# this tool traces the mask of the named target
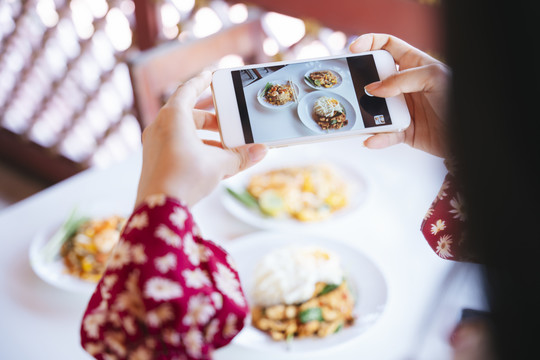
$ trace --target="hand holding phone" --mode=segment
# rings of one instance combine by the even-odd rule
[[[451,71],[445,64],[396,37],[385,34],[366,34],[357,38],[350,46],[351,52],[356,53],[384,49],[391,54],[399,67],[399,71],[379,82],[373,83],[366,87],[366,91],[377,97],[390,97],[399,94],[403,94],[411,111],[411,125],[403,132],[380,133],[370,137],[364,143],[367,148],[382,148],[403,142],[413,147],[441,157],[447,157],[448,151],[446,128],[446,123],[448,95],[447,87],[451,76]]]
[[[363,90],[366,85],[386,78],[396,73],[396,66],[391,54],[383,50],[377,50],[360,54],[337,57],[329,57],[304,61],[282,62],[254,65],[238,68],[217,70],[213,75],[212,86],[216,111],[223,143],[225,147],[231,148],[251,143],[263,143],[269,146],[280,146],[331,139],[355,135],[402,131],[410,125],[410,117],[406,103],[402,94],[388,98],[372,97]]]

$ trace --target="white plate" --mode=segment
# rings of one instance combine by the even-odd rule
[[[44,281],[58,288],[76,293],[87,294],[91,294],[94,290],[97,284],[92,282],[83,280],[68,273],[62,259],[59,255],[52,260],[46,259],[41,251],[54,234],[62,225],[67,218],[69,214],[66,214],[65,218],[59,219],[57,223],[36,233],[31,243],[29,251],[29,256],[30,264],[35,273]],[[98,218],[103,218],[115,215],[127,216],[129,213],[129,208],[123,205],[106,202],[102,203],[97,203],[82,207],[76,212],[82,216]]]
[[[384,310],[387,300],[387,283],[382,273],[376,264],[360,251],[353,247],[332,239],[320,237],[303,235],[298,233],[265,232],[248,235],[225,244],[223,244],[235,260],[242,285],[249,303],[253,303],[250,295],[253,289],[253,275],[255,267],[263,256],[275,249],[292,244],[304,245],[314,245],[326,248],[339,255],[343,268],[347,274],[347,278],[356,298],[354,312],[356,319],[353,325],[325,338],[310,338],[296,339],[289,345],[285,342],[277,342],[272,340],[269,335],[248,324],[232,342],[237,345],[265,352],[287,353],[300,355],[319,354],[324,351],[333,349],[359,337],[375,323]]]
[[[304,77],[304,82],[309,86],[314,89],[319,90],[329,90],[334,89],[340,86],[343,82],[341,74],[338,71],[329,69],[312,69],[307,72],[306,73]],[[309,75],[314,72],[318,72],[316,71],[329,71],[336,75],[337,79],[337,83],[333,86],[329,88],[328,88],[321,86],[316,86],[314,85],[308,80],[305,78],[309,78]]]
[[[319,160],[302,158],[300,159],[292,158],[290,159],[282,159],[278,163],[272,162],[260,164],[257,168],[242,172],[229,179],[222,181],[221,185],[220,194],[222,203],[227,210],[235,217],[244,222],[253,226],[264,229],[277,230],[311,228],[315,226],[342,221],[358,215],[358,211],[362,209],[368,198],[370,191],[371,185],[367,177],[360,173],[350,165],[342,161],[322,159]],[[350,194],[348,206],[334,212],[327,218],[321,221],[302,222],[291,217],[278,218],[267,216],[257,210],[251,209],[246,206],[229,194],[226,189],[228,187],[238,193],[244,192],[252,176],[258,173],[263,173],[273,169],[277,169],[292,166],[303,166],[318,163],[329,163],[333,165],[348,182],[350,189]]]
[[[268,81],[257,93],[257,99],[261,105],[267,108],[272,109],[283,109],[288,107],[296,103],[295,101],[290,101],[282,105],[274,105],[267,102],[262,95],[262,93],[267,83],[275,84],[280,85],[288,85],[290,82],[287,80],[276,80],[274,81]],[[299,89],[297,85],[293,82],[291,82],[294,90],[298,100],[299,94]]]
[[[325,134],[337,132],[349,131],[354,127],[356,120],[356,113],[351,103],[346,99],[340,95],[327,91],[319,91],[315,92],[312,92],[304,96],[299,102],[297,111],[301,122],[309,129],[318,134]],[[315,121],[313,108],[317,99],[324,96],[327,96],[338,100],[345,110],[348,123],[347,125],[339,129],[335,129],[323,130]]]

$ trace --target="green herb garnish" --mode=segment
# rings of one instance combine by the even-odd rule
[[[266,95],[266,94],[268,91],[273,85],[273,84],[268,82],[265,86],[261,93],[261,97],[267,96]]]
[[[299,318],[300,322],[304,324],[309,322],[312,321],[323,321],[322,311],[320,307],[316,307],[312,308],[309,308],[301,312],[300,311]]]
[[[256,198],[251,195],[248,191],[245,191],[241,193],[239,193],[229,188],[226,188],[227,192],[243,204],[248,207],[254,209],[260,210],[259,205],[259,204]]]
[[[45,261],[48,262],[52,261],[57,256],[60,254],[60,250],[62,246],[77,230],[84,222],[88,221],[88,217],[83,217],[77,214],[76,209],[74,209],[68,218],[49,240],[45,246],[41,249],[41,253]]]
[[[325,295],[326,294],[334,290],[339,287],[339,285],[333,284],[326,284],[324,288],[319,292],[317,296]]]

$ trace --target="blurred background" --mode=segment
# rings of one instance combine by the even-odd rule
[[[203,70],[237,66],[244,64],[335,55],[347,52],[348,45],[357,35],[368,32],[390,33],[439,58],[444,58],[441,29],[440,0],[252,0],[248,2],[212,0],[0,0],[0,210],[45,188],[88,168],[113,166],[140,149],[141,130],[152,121],[161,105],[179,84]],[[212,110],[211,93],[206,92],[196,107]]]

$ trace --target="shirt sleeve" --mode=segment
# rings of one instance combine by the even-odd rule
[[[421,230],[430,247],[434,250],[437,255],[444,259],[449,259],[459,261],[475,261],[474,257],[467,249],[464,233],[464,224],[466,220],[465,206],[461,195],[457,187],[455,178],[452,173],[448,173],[445,178],[440,190],[436,198],[427,212],[421,225]]]
[[[127,223],[120,240],[110,257],[106,270],[90,300],[82,320],[81,329],[81,342],[84,349],[97,359],[210,359],[213,350],[228,344],[242,328],[249,310],[231,257],[219,246],[198,236],[192,216],[187,206],[176,200],[162,195],[156,195],[151,197],[132,214]]]

